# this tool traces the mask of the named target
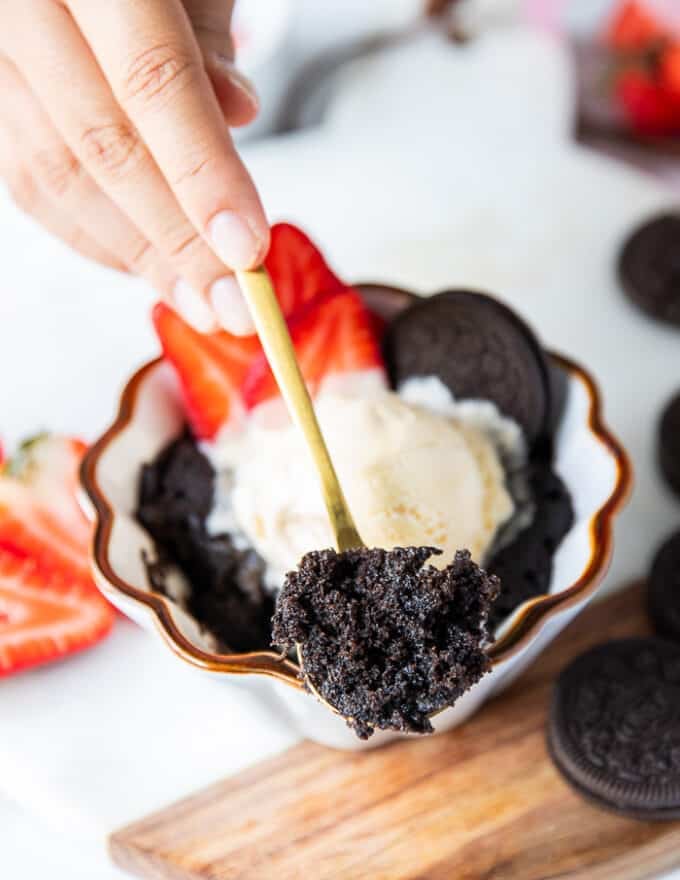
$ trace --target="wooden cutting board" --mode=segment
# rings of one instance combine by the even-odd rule
[[[463,727],[438,737],[403,742],[369,753],[345,753],[304,742],[286,752],[114,833],[109,840],[112,856],[119,865],[141,877],[162,880],[336,880],[549,880],[633,880],[654,876],[680,863],[680,823],[639,823],[591,806],[571,791],[556,772],[546,752],[544,736],[547,704],[554,676],[574,655],[603,640],[648,632],[640,584],[586,610],[510,690],[486,706]]]

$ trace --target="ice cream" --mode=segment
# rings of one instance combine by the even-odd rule
[[[482,563],[498,529],[513,514],[513,502],[505,484],[505,473],[492,433],[479,425],[488,423],[477,408],[467,405],[467,416],[461,418],[449,395],[442,403],[440,388],[438,405],[426,407],[416,401],[417,393],[412,386],[404,397],[387,389],[367,396],[325,392],[314,402],[319,421],[361,536],[368,546],[382,547],[434,545],[444,552],[432,562],[446,567],[459,549],[468,548],[475,560]],[[222,437],[210,454],[222,477],[217,504],[207,523],[211,533],[238,528],[268,563],[270,581],[277,585],[307,551],[333,546],[333,539],[314,470],[299,432],[289,423],[272,429],[253,422],[244,435]],[[520,436],[505,432],[505,446],[511,446]],[[424,385],[422,391],[429,398],[433,389]]]

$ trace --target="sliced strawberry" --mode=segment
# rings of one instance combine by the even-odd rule
[[[271,243],[269,252],[265,260],[265,266],[271,277],[283,312],[286,317],[292,316],[317,297],[344,290],[346,286],[332,273],[318,249],[304,233],[294,226],[286,223],[281,223],[273,226],[271,230]]]
[[[60,572],[49,572],[35,561],[0,551],[0,677],[59,658],[92,645],[106,635],[113,623],[114,611],[97,590],[79,579]]]
[[[0,548],[24,557],[29,557],[50,570],[57,568],[74,577],[90,582],[89,556],[91,528],[77,501],[79,468],[85,448],[81,441],[61,436],[41,435],[22,445],[15,457],[7,463],[0,479]]]
[[[642,4],[636,0],[628,0],[617,8],[611,20],[605,37],[607,44],[616,49],[629,50],[641,49],[667,36],[666,30]]]
[[[293,225],[281,223],[271,229],[271,246],[265,264],[303,360],[303,372],[314,392],[328,376],[373,370],[381,383],[384,376],[377,343],[378,328],[373,317],[366,311],[357,294],[334,275],[317,249],[307,236]],[[154,322],[166,357],[175,367],[181,382],[188,418],[196,437],[212,440],[225,424],[238,425],[247,407],[251,409],[261,402],[278,396],[278,390],[257,337],[236,337],[224,332],[207,335],[199,334],[166,305],[158,304],[154,311]]]
[[[356,291],[346,287],[342,292],[328,295],[309,304],[306,309],[294,316],[289,324],[300,367],[311,394],[315,395],[323,382],[341,374],[375,371],[383,377],[383,366],[371,316]],[[251,409],[279,394],[278,387],[264,355],[261,354],[248,372],[243,385],[243,396],[247,407]]]
[[[239,389],[248,368],[262,350],[257,337],[236,337],[224,331],[208,335],[199,333],[182,320],[171,308],[159,302],[154,308],[153,319],[166,357],[173,365],[180,379],[189,421],[196,436],[202,439],[213,439],[224,424],[238,422],[243,410]]]

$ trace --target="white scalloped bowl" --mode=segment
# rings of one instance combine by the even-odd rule
[[[269,703],[285,724],[292,724],[303,736],[334,747],[352,749],[378,746],[404,735],[380,730],[366,742],[358,740],[339,716],[334,715],[301,688],[296,664],[269,650],[244,654],[216,654],[192,618],[175,602],[150,590],[141,553],[154,550],[151,539],[134,517],[141,465],[152,460],[184,427],[184,414],[177,379],[169,365],[158,359],[144,366],[133,376],[123,392],[115,422],[89,450],[82,467],[82,484],[95,512],[94,563],[94,577],[103,594],[124,613],[162,638],[180,659],[228,682],[238,679]],[[593,597],[608,567],[612,551],[612,523],[628,494],[633,477],[625,451],[602,422],[600,397],[594,381],[584,369],[562,356],[550,355],[568,379],[566,404],[555,440],[555,469],[571,491],[576,521],[556,551],[550,593],[525,602],[504,623],[490,652],[493,670],[453,705],[432,718],[436,733],[448,730],[464,721],[489,698],[508,686]],[[413,297],[406,292],[364,285],[361,289],[371,308],[387,317],[401,310]]]

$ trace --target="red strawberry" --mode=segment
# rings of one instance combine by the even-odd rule
[[[30,558],[50,570],[57,568],[72,577],[90,582],[89,556],[91,528],[77,501],[78,473],[85,446],[81,441],[61,436],[40,435],[24,444],[14,458],[6,464],[0,477],[0,549],[8,550],[17,555]]]
[[[271,277],[284,315],[289,317],[300,311],[302,307],[319,296],[343,290],[346,286],[330,270],[319,251],[307,236],[296,227],[285,223],[273,225],[271,232],[271,243],[269,253],[265,260],[265,266]]]
[[[616,11],[609,25],[605,39],[608,45],[617,49],[630,50],[646,48],[652,43],[664,38],[667,34],[665,30],[647,10],[636,0],[630,0],[621,4]]]
[[[258,337],[236,337],[224,331],[208,335],[199,333],[182,320],[173,310],[160,302],[154,307],[153,318],[166,358],[172,363],[180,378],[189,420],[196,436],[202,439],[213,439],[223,425],[230,421],[235,422],[240,418],[243,409],[239,389],[248,368],[261,351]]]
[[[65,573],[49,572],[35,561],[0,551],[0,677],[26,668],[53,660],[89,646],[101,639],[110,630],[114,617],[113,609],[95,588]]]
[[[678,113],[680,116],[680,41],[668,47],[664,52],[661,59],[659,72],[660,80],[668,90],[673,95],[678,103]]]
[[[666,135],[680,132],[680,102],[677,96],[663,84],[655,82],[643,71],[637,68],[628,70],[620,75],[616,84],[616,90],[633,129],[642,135]]]
[[[302,357],[305,377],[315,392],[326,376],[362,372],[371,369],[383,381],[382,366],[376,341],[378,334],[374,321],[355,293],[332,273],[320,253],[305,234],[291,224],[276,224],[271,231],[271,247],[264,264],[270,274],[284,314],[287,318]],[[257,337],[236,337],[224,332],[207,335],[199,334],[166,305],[158,304],[154,311],[154,322],[166,357],[176,369],[182,386],[188,418],[196,437],[213,440],[224,424],[238,424],[244,412],[244,404],[250,408],[266,399],[278,396],[278,390]],[[343,297],[337,304],[335,296]]]
[[[312,395],[316,394],[323,382],[341,374],[373,371],[383,378],[383,367],[371,316],[357,293],[349,287],[340,292],[328,295],[309,304],[306,309],[294,316],[288,323],[302,373]],[[264,355],[262,353],[248,372],[243,387],[243,395],[247,406],[251,408],[279,394],[278,387]]]

